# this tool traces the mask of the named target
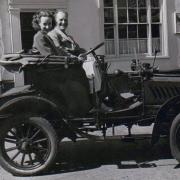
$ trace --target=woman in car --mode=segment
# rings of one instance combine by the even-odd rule
[[[61,10],[57,10],[55,13],[54,17],[55,19],[56,25],[54,29],[48,33],[48,35],[53,41],[57,49],[61,51],[66,55],[74,56],[78,56],[83,53],[85,52],[85,50],[79,47],[79,46],[70,35],[67,34],[66,31],[68,24],[68,16],[67,12],[65,12]]]
[[[33,16],[32,25],[35,30],[38,31],[34,36],[33,46],[32,49],[32,53],[36,54],[40,54],[45,56],[50,55],[59,55],[60,53],[56,47],[55,46],[52,40],[47,35],[48,32],[52,29],[53,15],[48,11],[40,11]]]
[[[59,99],[63,97],[62,103],[67,108],[65,108],[67,112],[68,116],[81,116],[89,110],[91,106],[89,98],[89,85],[84,71],[81,66],[81,63],[75,63],[74,65],[68,68],[64,68],[64,66],[58,68],[50,71],[45,71],[42,73],[40,73],[35,77],[39,79],[37,86],[44,92],[51,95],[53,99]],[[33,49],[34,53],[38,53],[45,56],[51,55],[70,56],[75,56],[67,51],[62,49],[55,46],[53,41],[47,34],[52,28],[52,21],[53,19],[51,14],[47,11],[42,11],[34,15],[33,20],[33,27],[38,31],[34,37]],[[66,47],[69,47],[69,41],[65,43]],[[83,99],[83,102],[79,103],[79,99]],[[81,112],[78,110],[81,109]]]

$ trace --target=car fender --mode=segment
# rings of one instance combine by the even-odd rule
[[[180,95],[173,97],[164,103],[159,110],[156,117],[156,121],[155,119],[152,135],[152,144],[154,144],[158,141],[161,134],[160,133],[160,129],[162,125],[162,121],[163,123],[165,119],[166,119],[168,110],[173,107],[175,107],[179,102],[180,104]],[[169,122],[172,123],[172,122],[173,121]],[[179,113],[178,111],[177,114]]]
[[[14,115],[18,113],[29,113],[38,114],[42,114],[45,112],[53,112],[57,115],[63,115],[61,114],[62,112],[60,107],[58,106],[53,102],[43,97],[31,95],[26,95],[22,96],[21,96],[10,99],[0,106],[0,114],[10,114]]]
[[[21,96],[12,99],[3,104],[0,108],[0,116],[4,117],[4,119],[9,118],[18,114],[18,113],[22,113],[27,114],[45,116],[47,119],[58,132],[59,136],[66,136],[70,138],[75,141],[76,137],[76,134],[71,127],[67,121],[65,120],[63,110],[64,112],[64,107],[59,104],[58,105],[52,101],[46,98],[38,96]]]
[[[0,97],[1,99],[7,97],[12,96],[16,96],[24,94],[28,94],[33,93],[37,90],[31,88],[33,87],[30,85],[23,85],[25,86],[15,87],[8,90],[2,94],[1,95]]]

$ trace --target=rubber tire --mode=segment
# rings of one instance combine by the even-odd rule
[[[178,149],[178,146],[176,142],[177,141],[176,138],[176,134],[179,127],[180,129],[180,114],[178,114],[173,121],[170,129],[170,147],[172,156],[180,163],[180,146]]]
[[[49,121],[41,117],[33,117],[22,115],[15,118],[9,119],[6,121],[4,123],[1,127],[2,127],[0,130],[0,143],[1,145],[2,140],[2,136],[4,132],[5,133],[11,128],[15,125],[18,125],[19,123],[31,122],[39,127],[41,127],[47,134],[49,140],[51,144],[51,149],[48,157],[45,163],[36,169],[27,170],[23,170],[19,168],[13,166],[7,162],[3,155],[2,150],[0,145],[0,162],[0,163],[3,168],[12,174],[18,176],[29,176],[36,175],[43,172],[43,171],[47,171],[54,162],[55,159],[58,151],[58,138],[57,134],[55,130]]]

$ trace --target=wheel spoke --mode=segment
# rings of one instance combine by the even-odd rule
[[[10,136],[11,137],[18,140],[21,138],[18,136],[18,134],[17,134],[17,129],[16,132],[13,131],[14,130],[14,128],[9,131],[13,136]],[[7,136],[9,136],[8,134]],[[14,136],[14,137],[13,137]]]
[[[10,148],[4,150],[7,152],[12,151],[17,149],[17,146],[13,147]]]
[[[41,142],[46,141],[49,139],[47,138],[43,138],[35,141],[33,141],[33,144]]]
[[[17,141],[12,139],[5,138],[4,141],[7,142],[15,144],[17,143]]]
[[[46,161],[44,160],[41,153],[37,152],[35,154],[35,160],[36,160],[42,164]]]
[[[21,165],[23,166],[25,158],[25,154],[26,155],[24,152],[21,160]]]
[[[21,138],[24,138],[25,137],[24,130],[24,126],[23,125],[25,124],[22,124],[19,129],[18,132],[20,132]]]
[[[30,135],[31,130],[30,132],[31,129],[31,126],[30,124],[27,130],[26,137],[28,138]]]
[[[33,146],[33,148],[35,151],[36,152],[41,152],[46,151],[47,153],[48,149],[48,148],[41,147]]]
[[[17,140],[17,138],[18,137],[14,136],[7,135],[6,138],[14,140]]]
[[[32,140],[33,139],[40,133],[40,129],[38,129],[35,133],[30,139]]]
[[[19,151],[11,158],[12,162],[20,153],[20,151]]]
[[[17,136],[15,132],[11,129],[10,131],[9,131],[12,135]]]
[[[30,164],[33,165],[33,160],[31,154],[29,152],[28,157],[29,155]]]

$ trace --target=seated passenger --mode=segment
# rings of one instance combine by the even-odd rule
[[[68,13],[58,9],[55,13],[54,17],[55,19],[56,27],[55,25],[54,29],[49,32],[48,31],[48,36],[51,38],[55,45],[57,49],[61,51],[65,54],[71,56],[78,56],[78,59],[86,62],[83,65],[83,69],[84,69],[89,80],[90,89],[89,90],[92,95],[95,92],[93,91],[97,92],[100,91],[101,85],[101,79],[100,75],[95,67],[95,61],[93,57],[87,57],[82,54],[86,52],[84,49],[80,48],[78,44],[74,41],[73,37],[67,34],[66,31],[68,24]],[[90,78],[89,73],[91,73],[91,77]],[[96,71],[96,75],[94,71],[94,69]]]
[[[62,51],[67,55],[71,55],[78,56],[83,53],[85,53],[85,50],[79,47],[79,46],[70,35],[67,34],[66,31],[68,24],[68,16],[67,12],[65,12],[61,10],[57,10],[54,16],[56,24],[55,28],[51,31],[48,34],[48,35],[53,41],[56,47],[57,48],[61,51]]]
[[[48,11],[40,11],[33,16],[32,25],[35,30],[38,31],[34,36],[33,46],[32,49],[32,53],[36,54],[40,54],[46,56],[51,54],[52,55],[57,55],[61,54],[59,52],[56,48],[52,40],[47,35],[47,34],[52,28],[52,22],[53,18],[52,14]]]
[[[58,68],[52,71],[36,72],[36,81],[35,85],[44,92],[50,95],[54,100],[61,99],[61,103],[66,107],[65,109],[67,116],[79,116],[77,117],[83,116],[88,112],[91,107],[89,96],[89,85],[84,71],[81,67],[81,64],[77,64],[66,69],[64,68]],[[65,51],[61,51],[61,49],[56,47],[53,42],[47,34],[52,28],[52,21],[53,19],[51,13],[45,11],[41,11],[33,16],[33,27],[38,31],[34,37],[33,49],[34,53],[38,53],[45,56],[50,55],[62,55],[67,56],[72,54]],[[79,103],[80,99],[83,100],[81,103]]]
[[[48,36],[52,39],[55,45],[58,50],[63,51],[64,54],[71,56],[78,56],[80,60],[81,59],[85,61],[86,57],[83,57],[83,53],[87,52],[84,49],[80,48],[78,44],[74,41],[73,37],[67,34],[66,31],[68,24],[68,13],[63,11],[59,9],[55,12],[54,18],[55,18],[56,25],[54,28],[54,29],[49,32],[48,31]],[[94,61],[92,57],[87,57],[88,58],[86,62],[83,65],[83,67],[85,71],[88,78],[89,79],[89,70],[91,74],[90,73],[91,77],[94,73],[92,73],[92,69],[94,69]],[[96,85],[99,80],[98,78],[98,81],[96,76],[90,78],[91,80],[89,81],[90,83],[90,92],[93,93],[93,89],[92,80],[94,78],[96,87],[99,87],[94,89],[97,91],[100,90],[100,84]]]

